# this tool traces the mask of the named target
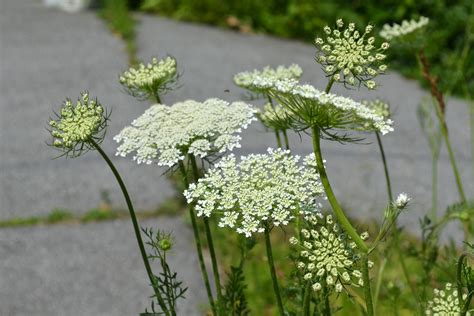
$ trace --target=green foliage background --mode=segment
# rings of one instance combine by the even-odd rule
[[[456,75],[454,70],[459,63],[459,57],[467,41],[474,41],[474,34],[466,34],[466,24],[474,19],[474,2],[470,0],[381,0],[351,1],[335,0],[172,0],[143,0],[141,6],[142,10],[183,20],[227,27],[226,20],[230,15],[236,17],[244,24],[248,25],[255,31],[312,42],[325,25],[333,25],[337,18],[355,22],[360,26],[370,22],[379,29],[386,23],[399,22],[404,19],[417,18],[421,15],[431,18],[427,33],[427,43],[426,52],[432,66],[432,73],[439,77],[441,88],[445,91],[453,90],[454,94],[467,96],[460,83],[466,82],[468,91],[474,91],[474,51],[470,51],[463,66],[463,76]],[[391,67],[410,77],[418,76],[416,61],[407,51],[393,49],[391,53]]]

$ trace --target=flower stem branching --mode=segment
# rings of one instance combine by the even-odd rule
[[[270,229],[268,225],[266,225],[264,233],[265,243],[267,256],[267,260],[272,280],[272,283],[278,308],[278,312],[280,316],[284,316],[285,314],[279,287],[274,261],[270,237]]]
[[[202,246],[197,223],[197,220],[194,208],[192,204],[189,204],[188,208],[190,216],[193,229],[194,236],[200,267],[201,272],[204,282],[209,303],[210,303],[214,316],[218,315],[217,314],[216,309],[211,289],[208,275],[204,259],[202,250]],[[182,176],[182,180],[186,188],[190,187],[189,186],[188,173],[182,161],[179,161],[178,164],[179,169]]]
[[[223,299],[222,290],[216,254],[214,244],[210,227],[209,220],[207,217],[203,217],[204,224],[207,241],[211,258],[213,272],[218,301],[217,303],[218,313],[220,316],[223,312],[223,306],[222,308]],[[200,177],[198,168],[196,160],[193,154],[188,156],[190,161],[194,179],[195,183],[197,183]]]
[[[163,299],[156,283],[148,258],[141,235],[140,231],[140,227],[137,220],[133,205],[125,185],[119,173],[110,159],[107,155],[97,143],[92,140],[90,140],[91,143],[100,154],[106,162],[113,173],[121,189],[127,204],[130,214],[133,225],[134,230],[146,271],[154,291],[159,304],[166,316],[170,314]]]

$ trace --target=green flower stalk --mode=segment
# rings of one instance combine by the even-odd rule
[[[321,64],[323,70],[332,82],[338,82],[352,86],[358,86],[362,83],[369,89],[376,89],[376,83],[373,79],[377,76],[386,72],[388,66],[383,62],[386,58],[385,51],[389,48],[389,44],[384,42],[378,48],[375,43],[377,39],[369,34],[373,31],[373,25],[367,25],[364,32],[360,33],[356,28],[354,23],[349,23],[346,28],[342,19],[337,19],[336,26],[333,30],[328,25],[324,29],[324,36],[315,38],[315,43],[318,49],[315,57],[317,62]]]
[[[391,185],[391,181],[389,173],[389,170],[385,153],[382,141],[379,133],[375,132],[376,137],[379,148],[384,169],[385,178],[386,182],[387,192],[389,204],[393,202],[393,197]],[[379,99],[376,99],[371,101],[363,101],[362,103],[372,110],[378,115],[382,117],[386,120],[391,119],[391,113],[389,104]]]
[[[166,57],[166,58],[159,60],[153,57],[151,63],[145,64],[141,63],[137,66],[133,67],[126,71],[119,77],[119,82],[125,89],[127,93],[141,100],[146,100],[151,98],[156,102],[161,103],[160,95],[161,95],[171,90],[176,86],[178,78],[177,65],[176,59],[172,57]]]
[[[97,100],[91,100],[89,96],[88,92],[84,92],[75,105],[68,98],[64,103],[57,117],[49,122],[53,139],[53,146],[63,152],[64,156],[77,157],[89,150],[97,150],[109,166],[119,184],[127,204],[144,265],[151,284],[154,290],[155,295],[162,310],[165,315],[176,315],[169,311],[165,303],[159,290],[159,285],[155,283],[155,278],[151,268],[141,235],[140,229],[133,205],[125,185],[121,177],[112,162],[100,146],[105,134],[108,117],[104,108]]]

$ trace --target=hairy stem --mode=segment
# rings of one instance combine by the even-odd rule
[[[202,251],[202,246],[198,228],[196,216],[195,212],[194,207],[190,204],[188,208],[190,216],[193,229],[195,242],[199,261],[201,273],[204,281],[207,294],[209,302],[211,306],[214,316],[217,315],[211,289],[208,275]],[[187,173],[183,162],[179,160],[179,168],[182,175],[183,181],[186,189],[189,187],[189,182],[187,177]]]
[[[386,265],[388,260],[386,256],[384,256],[380,265],[377,277],[377,280],[374,293],[374,297],[373,306],[375,312],[377,310],[377,306],[380,293],[380,290]]]
[[[430,67],[427,59],[424,53],[424,49],[423,48],[419,50],[417,56],[417,60],[419,65],[421,69],[421,73],[426,80],[430,86],[432,95],[436,100],[435,111],[438,119],[440,123],[441,132],[447,148],[450,161],[453,171],[460,198],[463,203],[466,203],[466,198],[461,178],[454,155],[449,138],[447,126],[445,118],[445,114],[446,106],[444,99],[443,94],[438,88],[437,80],[430,73]]]
[[[325,280],[322,283],[323,291],[322,290],[323,295],[323,299],[322,314],[326,316],[331,316],[331,308],[329,300],[329,294],[328,287]]]
[[[366,254],[362,256],[362,274],[364,282],[364,287],[363,285],[366,305],[366,311],[368,316],[374,316],[374,309],[372,299],[370,281],[368,262],[368,254]]]
[[[170,313],[159,291],[158,286],[156,283],[154,275],[151,268],[141,235],[140,228],[131,199],[129,195],[125,185],[119,173],[110,159],[107,155],[98,144],[94,140],[90,140],[91,144],[93,145],[103,158],[106,162],[114,175],[121,189],[127,204],[137,241],[144,265],[148,276],[155,293],[157,300],[165,315],[176,315]]]
[[[388,197],[389,199],[389,203],[393,202],[393,196],[392,192],[391,183],[387,162],[384,149],[380,135],[378,132],[375,132],[377,140],[377,141],[380,151],[384,169]]]
[[[220,315],[224,311],[222,306],[223,300],[222,290],[221,286],[217,260],[214,244],[208,218],[204,217],[203,219],[204,221],[206,236],[210,253],[215,284],[218,300],[218,310]],[[199,177],[199,172],[196,161],[194,155],[189,155],[190,160],[194,179],[197,184]]]
[[[333,77],[332,76],[328,83],[325,89],[325,92],[328,93],[329,93],[330,89],[331,91],[332,85],[333,85],[335,81]]]
[[[310,316],[310,307],[312,290],[311,289],[311,282],[307,282],[304,293],[303,308],[303,315],[306,316]]]
[[[284,310],[282,301],[277,277],[274,263],[271,243],[269,229],[267,225],[264,232],[265,242],[266,247],[267,259],[272,280],[273,287],[277,303],[278,310],[280,316],[284,316]]]
[[[153,96],[155,100],[158,104],[161,104],[161,99],[159,95],[158,91],[153,91]]]
[[[439,155],[435,153],[434,152],[432,159],[432,171],[431,169],[432,177],[432,201],[431,218],[433,222],[436,222],[437,218],[437,211],[438,189],[438,163]]]
[[[275,134],[278,148],[282,148],[282,144],[281,139],[279,132],[279,130],[275,130]]]
[[[282,130],[282,131],[284,138],[285,146],[286,150],[290,150],[289,141],[288,137],[287,132],[286,130]]]
[[[339,204],[335,196],[326,173],[320,146],[320,129],[314,126],[312,128],[312,134],[313,148],[316,159],[318,171],[329,202],[339,222],[344,229],[356,244],[360,251],[361,251],[365,254],[368,253],[369,249],[347,218]]]

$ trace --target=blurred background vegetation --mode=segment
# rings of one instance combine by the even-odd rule
[[[127,19],[125,10],[137,10],[174,18],[179,20],[202,23],[240,30],[244,32],[260,32],[281,37],[299,39],[311,43],[325,25],[333,25],[337,18],[355,22],[360,26],[371,22],[379,31],[385,23],[399,22],[405,19],[417,18],[421,15],[431,18],[427,33],[428,38],[426,52],[432,66],[432,73],[439,78],[439,83],[442,90],[461,96],[466,97],[474,91],[474,51],[469,49],[474,41],[474,29],[467,26],[474,24],[474,2],[470,0],[368,0],[361,1],[331,0],[162,0],[101,0],[104,10],[103,15],[110,14],[110,23],[119,34],[122,27],[125,32],[124,37],[130,38],[133,33],[129,28],[133,23],[131,16]],[[419,78],[419,73],[413,54],[401,49],[393,49],[390,55],[391,67],[412,78]],[[460,76],[456,70],[462,60],[463,71]]]

